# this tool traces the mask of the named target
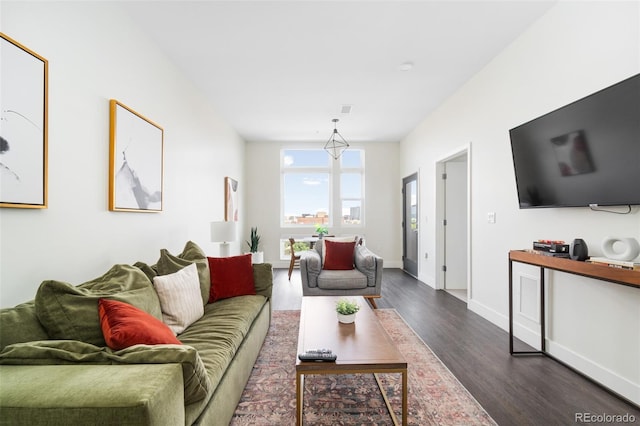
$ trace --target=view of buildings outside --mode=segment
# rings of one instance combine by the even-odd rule
[[[323,150],[283,150],[283,191],[282,198],[284,215],[283,220],[284,225],[294,225],[308,226],[333,224],[331,216],[331,178],[340,179],[340,192],[333,201],[341,204],[341,224],[361,224],[362,218],[363,178],[364,169],[363,150],[346,150],[339,160],[334,160]],[[332,161],[339,161],[337,170],[332,167]]]

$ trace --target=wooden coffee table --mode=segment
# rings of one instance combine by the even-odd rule
[[[358,301],[361,307],[354,324],[343,324],[338,322],[334,305],[341,297],[327,296],[309,296],[303,297],[301,310],[298,343],[298,354],[313,349],[331,349],[337,356],[336,362],[302,362],[296,358],[296,415],[297,425],[301,425],[303,418],[304,375],[316,374],[325,375],[373,373],[377,382],[394,424],[399,424],[376,373],[400,373],[402,377],[402,424],[407,424],[407,363],[381,325],[375,314],[363,297],[348,297]]]

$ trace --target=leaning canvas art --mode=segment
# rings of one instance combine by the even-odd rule
[[[229,177],[225,177],[225,221],[239,221],[238,204],[238,181],[234,179]]]

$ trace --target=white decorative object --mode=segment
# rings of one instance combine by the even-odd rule
[[[252,264],[259,264],[264,263],[264,253],[263,251],[259,251],[257,252],[253,252],[251,253],[252,257]]]
[[[602,244],[602,250],[605,257],[611,259],[627,261],[631,261],[640,255],[640,245],[636,239],[632,237],[624,238],[606,237]]]
[[[339,322],[342,323],[349,324],[354,322],[355,320],[356,315],[355,313],[353,314],[346,315],[338,313],[337,315],[338,319]]]

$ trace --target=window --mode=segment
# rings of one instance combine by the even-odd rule
[[[339,225],[350,226],[359,226],[363,225],[364,203],[364,151],[356,149],[346,150],[338,161],[333,160],[323,149],[284,149],[281,153],[282,187],[281,195],[282,217],[282,226],[301,226],[311,227],[320,224],[330,227]]]
[[[329,160],[330,158],[324,150],[282,150],[282,194],[281,198],[283,217],[283,225],[288,226],[302,225],[311,226],[318,224],[331,225],[331,174],[332,166]]]
[[[346,150],[340,158],[341,163],[340,176],[340,193],[341,221],[342,225],[362,225],[364,182],[364,163],[363,158],[364,152],[361,150]]]

